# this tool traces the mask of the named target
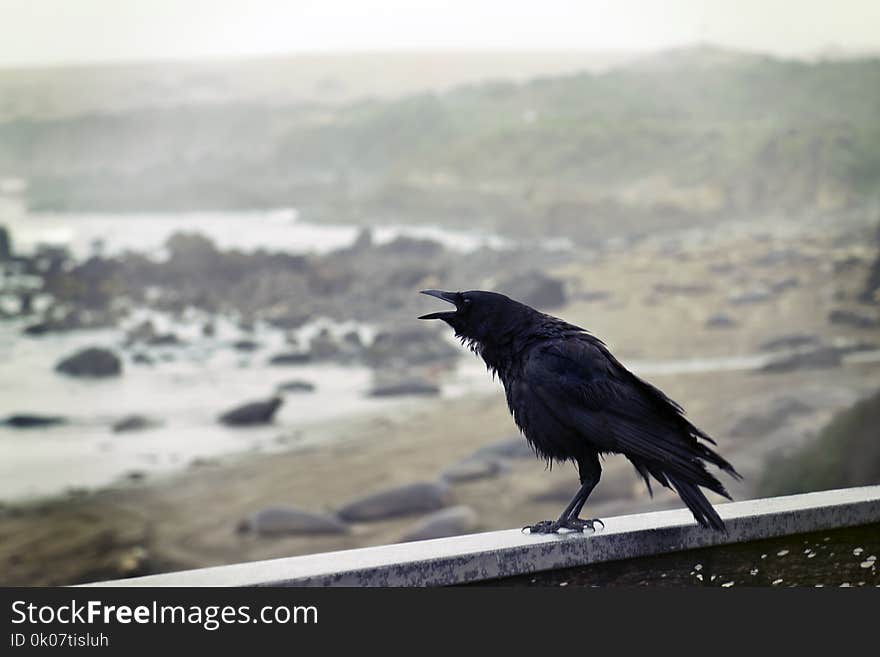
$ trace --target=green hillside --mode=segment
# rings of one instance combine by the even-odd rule
[[[760,496],[771,496],[876,484],[880,483],[880,391],[834,417],[813,443],[786,459],[777,458],[768,462],[758,489]]]

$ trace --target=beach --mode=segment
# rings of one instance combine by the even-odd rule
[[[631,245],[586,263],[573,260],[546,270],[573,290],[564,306],[552,311],[606,339],[613,352],[684,406],[691,420],[718,440],[720,452],[745,476],[742,482],[725,480],[734,499],[750,498],[770,456],[783,456],[808,442],[835,413],[878,388],[880,365],[869,345],[878,339],[877,331],[829,322],[828,315],[861,287],[872,252],[862,239],[868,228],[818,226],[814,229],[770,234],[754,226],[689,242],[686,236]],[[517,436],[500,387],[472,363],[466,379],[481,381],[462,395],[407,399],[386,407],[364,407],[342,417],[330,416],[304,423],[290,416],[257,431],[266,431],[274,447],[197,458],[176,469],[128,478],[109,485],[21,501],[7,501],[0,509],[0,579],[7,585],[64,584],[397,542],[425,515],[417,513],[386,520],[348,522],[345,534],[267,536],[240,530],[243,521],[259,510],[277,505],[327,514],[367,494],[417,482],[438,482],[448,468],[469,458],[481,447]],[[557,515],[578,484],[571,464],[546,465],[535,458],[504,458],[497,472],[468,481],[449,483],[447,506],[466,506],[477,520],[467,531],[485,531],[520,526]],[[681,506],[676,496],[656,486],[653,499],[623,457],[607,456],[602,480],[584,511],[584,517],[601,517]],[[768,362],[782,354],[808,355],[805,350],[781,351],[767,344],[795,333],[812,336],[821,345],[848,345],[836,366],[816,368],[808,363],[769,373],[745,356],[758,354]],[[710,321],[719,311],[730,315],[737,325],[720,329]],[[747,294],[787,280],[797,280],[765,296]],[[834,265],[855,258],[853,266]],[[799,402],[794,412],[786,400]]]

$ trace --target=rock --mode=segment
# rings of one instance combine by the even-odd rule
[[[282,383],[277,386],[277,390],[285,392],[312,392],[317,388],[313,383],[303,380],[294,380]]]
[[[773,295],[768,288],[758,287],[747,291],[729,296],[729,302],[734,305],[748,305],[765,302],[771,299]]]
[[[13,254],[12,243],[9,230],[4,226],[0,224],[0,260],[8,260]]]
[[[795,277],[788,277],[772,283],[770,283],[769,290],[774,294],[778,294],[786,290],[798,287],[800,283],[799,279]]]
[[[143,430],[156,427],[160,425],[159,421],[140,415],[131,415],[121,418],[112,425],[112,432],[118,433]]]
[[[880,303],[880,253],[878,253],[872,264],[864,287],[859,296],[860,300],[865,303]],[[878,237],[877,241],[880,246],[880,229],[877,232]]]
[[[111,351],[101,348],[87,348],[63,360],[56,365],[55,370],[71,376],[99,378],[104,377],[119,376],[122,371],[122,363],[118,356]]]
[[[374,243],[373,238],[372,231],[368,226],[360,229],[354,243],[349,247],[351,251],[367,251],[372,248]]]
[[[586,302],[604,301],[611,298],[611,292],[600,290],[587,290],[580,292],[576,295],[576,299]]]
[[[328,330],[324,329],[311,339],[309,346],[309,352],[313,360],[324,360],[334,358],[338,356],[342,353],[342,347],[333,337]]]
[[[786,334],[770,339],[759,346],[759,350],[764,351],[772,351],[786,349],[794,349],[811,346],[815,346],[820,344],[820,338],[814,334],[798,333]]]
[[[719,329],[734,328],[740,325],[739,323],[729,315],[725,313],[716,313],[707,318],[705,324],[706,328],[713,329]]]
[[[348,532],[348,527],[335,516],[330,514],[309,512],[292,507],[267,507],[256,512],[241,522],[239,526],[239,532],[251,532],[265,536],[296,534],[339,534]]]
[[[219,417],[219,421],[224,424],[231,426],[242,426],[264,424],[270,423],[279,407],[283,404],[283,400],[279,397],[274,397],[268,401],[251,402],[235,408],[225,413]]]
[[[461,355],[460,350],[451,344],[445,335],[440,332],[422,327],[403,329],[396,328],[379,332],[365,353],[366,361],[373,367],[390,367],[396,365],[408,367],[415,365],[445,361],[451,363]]]
[[[138,364],[151,365],[155,364],[155,360],[148,354],[142,352],[132,355],[132,362]]]
[[[400,236],[387,243],[380,246],[379,249],[383,255],[392,255],[411,256],[427,260],[438,256],[445,250],[441,243],[431,239],[423,238],[417,238],[405,236]]]
[[[828,318],[830,323],[849,326],[861,329],[873,329],[880,326],[880,319],[876,313],[872,312],[864,312],[840,309],[837,309],[830,312]]]
[[[150,346],[180,346],[185,344],[185,341],[181,340],[176,334],[172,333],[158,334],[147,342]]]
[[[456,463],[444,470],[441,476],[444,480],[453,483],[461,483],[495,477],[505,471],[506,467],[503,461],[497,458],[483,457],[474,457],[472,456]]]
[[[737,421],[730,431],[730,435],[736,437],[744,436],[753,437],[760,437],[771,433],[784,426],[789,419],[794,416],[811,412],[812,408],[798,399],[786,397],[773,400],[765,411],[749,414]]]
[[[106,313],[91,312],[68,311],[58,315],[54,315],[24,328],[23,331],[26,335],[37,336],[55,332],[63,332],[81,329],[101,328],[114,325],[114,319]]]
[[[810,351],[779,358],[768,363],[759,369],[763,372],[776,373],[789,372],[804,369],[820,369],[840,366],[842,362],[842,354],[839,349],[832,347],[819,347]]]
[[[720,262],[711,264],[709,268],[712,273],[719,274],[728,274],[736,272],[738,268],[735,264],[731,263]]]
[[[532,271],[524,274],[519,274],[503,280],[498,284],[498,289],[506,295],[517,301],[536,308],[549,309],[560,307],[566,303],[565,287],[563,281],[548,276],[538,271]]]
[[[676,295],[693,296],[706,294],[713,289],[711,285],[699,283],[685,284],[660,283],[654,285],[654,291],[658,293],[670,295]]]
[[[349,330],[342,337],[343,344],[351,349],[360,350],[364,346],[359,333],[355,330]]]
[[[157,332],[154,324],[151,320],[147,319],[135,326],[126,333],[126,344],[145,343],[149,343],[157,337]]]
[[[455,506],[430,514],[402,533],[399,542],[405,542],[427,540],[470,533],[477,527],[478,517],[476,513],[472,508],[465,506]]]
[[[238,340],[232,343],[233,349],[244,352],[251,352],[259,349],[259,343],[253,340],[249,339],[241,339],[243,340]]]
[[[307,363],[311,361],[311,357],[310,354],[302,352],[283,352],[285,353],[277,354],[269,359],[269,364],[277,366],[297,365]]]
[[[300,328],[309,322],[313,317],[312,313],[298,308],[294,308],[286,306],[280,306],[271,309],[265,313],[265,318],[267,322],[277,328],[285,330]]]
[[[514,438],[497,441],[484,446],[474,452],[473,457],[494,457],[508,459],[512,459],[535,458],[535,453],[524,437],[519,436]]]
[[[753,260],[753,265],[764,267],[774,267],[782,265],[786,265],[810,262],[815,261],[815,256],[805,254],[794,248],[777,248],[769,251],[763,255],[758,257]]]
[[[436,510],[446,506],[449,500],[449,488],[445,483],[429,482],[421,482],[383,490],[352,501],[338,510],[338,516],[342,519],[350,522],[382,520],[399,516]]]
[[[10,427],[21,428],[34,428],[59,425],[67,422],[65,418],[58,416],[46,416],[26,414],[16,414],[6,418],[3,423]]]
[[[216,334],[216,324],[212,321],[208,321],[203,324],[201,331],[203,337],[210,338],[214,337]]]
[[[413,395],[439,395],[441,390],[439,386],[423,377],[402,375],[398,377],[394,375],[383,375],[378,377],[368,394],[371,397],[383,397]]]

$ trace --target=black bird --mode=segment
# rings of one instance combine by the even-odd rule
[[[418,319],[441,319],[451,326],[460,340],[484,360],[489,370],[501,379],[513,419],[537,454],[549,462],[573,461],[578,468],[581,487],[556,521],[544,521],[523,528],[533,533],[555,533],[562,529],[581,531],[602,520],[581,520],[578,515],[601,476],[600,454],[616,453],[626,455],[651,492],[651,478],[676,491],[701,526],[723,531],[723,521],[701,491],[701,486],[731,499],[723,485],[705,467],[709,462],[736,478],[741,478],[731,464],[701,441],[716,443],[684,417],[684,409],[658,389],[627,370],[610,352],[604,343],[583,329],[494,292],[480,291],[452,292],[425,289],[423,293],[455,304],[455,310],[424,315]]]

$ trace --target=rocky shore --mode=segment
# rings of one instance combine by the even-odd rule
[[[452,287],[443,276],[463,275],[461,270],[411,278],[396,292],[355,300],[374,286],[356,278],[339,292],[338,318],[380,316],[369,336],[330,331],[287,343],[275,368],[294,371],[298,362],[365,364],[377,373],[372,390],[380,401],[393,384],[414,395],[410,404],[317,423],[304,429],[270,424],[290,446],[282,451],[194,460],[185,471],[162,476],[139,476],[102,491],[73,491],[65,497],[0,506],[0,580],[8,584],[67,583],[516,526],[556,514],[577,482],[573,470],[562,465],[547,473],[516,435],[499,389],[455,400],[431,395],[439,372],[462,353],[443,336],[403,322],[422,311],[415,287]],[[871,315],[877,307],[863,295],[877,256],[870,229],[854,228],[770,238],[756,229],[716,240],[659,239],[604,252],[588,263],[564,258],[542,265],[542,280],[558,281],[565,296],[553,311],[605,338],[622,360],[643,362],[760,354],[776,366],[687,371],[649,377],[684,405],[696,423],[718,439],[722,451],[746,477],[730,489],[737,499],[750,497],[768,459],[804,446],[835,413],[876,390],[880,365],[872,355],[880,339],[876,325],[840,318]],[[243,311],[251,299],[209,301],[214,282],[192,273],[192,282],[157,291],[154,285],[108,296],[104,306],[73,305],[91,318],[118,308],[118,299],[136,298],[169,313],[182,298],[181,315],[195,303],[241,318],[240,333],[227,350],[246,358],[263,353],[259,333],[247,331],[248,320],[267,323],[299,309],[290,302],[278,315],[269,312],[276,304],[255,304],[250,315]],[[675,497],[662,490],[651,500],[624,460],[610,456],[590,510],[598,517],[677,505]],[[115,329],[126,335],[120,372],[102,355],[102,372],[125,379],[129,367],[164,367],[163,355],[198,337],[169,338],[158,326],[126,323],[122,312]],[[293,375],[248,397],[226,400],[222,416],[233,423],[270,422],[280,399],[314,394],[311,382]],[[313,267],[329,267],[338,254],[296,270],[287,256],[276,259],[285,274],[261,292],[270,301],[295,279],[308,286]],[[148,432],[153,420],[120,409],[117,430],[122,434]],[[65,421],[47,409],[41,417],[10,413],[7,424],[31,427]],[[82,269],[62,267],[63,289],[84,290]],[[35,294],[30,310],[34,320],[50,320]],[[228,257],[272,261],[270,255],[213,255],[206,262]],[[259,279],[274,280],[271,267],[241,289],[255,291]],[[122,273],[140,258],[128,255],[112,266]],[[74,385],[88,385],[92,378],[58,372]],[[154,365],[132,364],[136,353],[154,360]],[[176,265],[190,267],[194,261],[179,255]],[[478,278],[479,285],[495,287],[491,278]],[[20,339],[41,340],[31,332]],[[709,321],[724,314],[729,322]],[[275,331],[294,331],[278,323]]]

